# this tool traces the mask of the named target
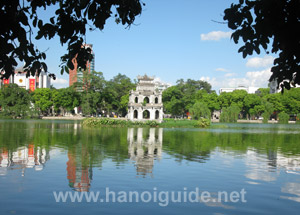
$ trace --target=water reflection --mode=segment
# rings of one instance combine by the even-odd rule
[[[300,202],[300,183],[287,183],[281,188],[281,192],[284,193],[290,194],[294,196],[280,196],[281,198],[286,199],[292,200],[298,202]]]
[[[34,145],[36,144],[32,143],[25,146],[19,147],[15,150],[14,151],[10,151],[5,148],[0,149],[0,175],[5,175],[7,174],[7,170],[21,170],[21,175],[24,176],[25,174],[25,170],[28,168],[34,168],[35,171],[40,171],[44,168],[46,161],[50,159],[49,150]]]
[[[135,167],[135,172],[127,171],[130,177],[145,178],[149,176],[154,180],[158,178],[155,174],[163,172],[162,168],[166,168],[166,156],[171,167],[184,166],[188,169],[197,168],[209,169],[210,174],[217,174],[221,169],[225,172],[229,169],[233,169],[236,161],[240,162],[238,169],[232,171],[250,184],[255,185],[272,182],[277,182],[283,198],[300,202],[300,185],[299,180],[289,179],[300,175],[300,148],[298,134],[286,134],[278,132],[262,133],[245,132],[221,132],[197,129],[189,129],[135,128],[109,128],[83,129],[79,123],[69,122],[17,121],[19,122],[10,122],[0,123],[0,175],[8,175],[8,171],[21,171],[21,175],[26,177],[31,172],[26,173],[26,169],[44,170],[46,162],[50,159],[50,153],[53,148],[61,150],[59,156],[64,157],[64,179],[63,183],[71,189],[78,191],[91,191],[93,184],[98,182],[95,178],[98,172],[102,170],[102,166],[117,174],[120,166],[131,169]],[[200,172],[190,172],[199,177]],[[162,151],[166,155],[162,158]],[[161,170],[155,172],[156,168]]]
[[[143,128],[128,128],[127,138],[128,144],[128,153],[131,160],[135,161],[136,170],[138,176],[142,176],[144,177],[148,174],[153,175],[154,159],[160,160],[162,152],[163,132],[163,128],[149,128],[151,129]]]
[[[84,146],[80,147],[74,147],[68,150],[68,160],[66,164],[67,164],[67,178],[69,182],[69,188],[70,186],[73,190],[81,192],[85,192],[89,191],[91,184],[93,170],[90,161],[90,155]]]

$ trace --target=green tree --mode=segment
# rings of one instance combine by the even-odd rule
[[[120,110],[122,116],[125,116],[127,114],[128,110],[129,94],[125,95],[124,94],[121,98],[120,106],[119,110]]]
[[[14,73],[14,67],[17,66],[17,59],[25,62],[25,71],[34,75],[36,71],[40,72],[43,68],[47,73],[47,66],[43,61],[46,57],[45,52],[42,52],[37,49],[31,38],[35,36],[36,41],[42,38],[49,40],[58,35],[61,45],[67,44],[68,48],[68,53],[61,57],[62,65],[62,71],[75,68],[72,62],[75,55],[79,66],[85,70],[87,60],[92,60],[92,55],[91,50],[82,46],[85,40],[85,36],[87,29],[93,30],[97,29],[102,30],[106,22],[110,17],[114,17],[116,22],[129,26],[134,23],[135,17],[141,14],[143,3],[139,0],[113,1],[102,1],[80,0],[76,1],[70,0],[29,0],[25,1],[14,0],[10,1],[1,1],[0,5],[1,9],[0,13],[1,19],[1,47],[0,54],[1,58],[0,65],[0,70],[5,70],[4,77],[7,78]],[[40,10],[46,10],[49,8],[58,8],[55,10],[48,10],[47,13],[51,19],[46,20]]]
[[[172,97],[171,101],[164,103],[165,114],[166,113],[172,114],[170,115],[177,117],[175,116],[180,116],[184,115],[185,112],[184,105],[183,101],[179,99],[177,99],[174,97]]]
[[[220,122],[237,122],[238,118],[238,116],[241,110],[240,109],[237,105],[233,105],[222,109],[222,112],[220,116]]]
[[[131,79],[125,75],[123,75],[119,73],[119,74],[113,77],[110,81],[106,82],[106,86],[103,95],[104,93],[104,99],[106,104],[107,103],[109,108],[110,106],[112,110],[112,111],[125,113],[124,112],[124,108],[122,111],[121,103],[122,97],[126,95],[129,95],[129,92],[135,88],[137,84],[132,83]]]
[[[244,99],[244,108],[246,113],[248,117],[246,118],[249,118],[249,116],[253,118],[253,117],[258,115],[259,114],[263,111],[263,106],[260,104],[262,103],[261,99],[262,98],[255,94],[247,94]]]
[[[234,105],[238,106],[241,110],[244,106],[244,99],[247,95],[248,93],[244,90],[235,90],[232,92],[225,92],[221,93],[219,97],[218,98],[221,108],[226,107],[228,107],[232,105]]]
[[[196,102],[190,110],[190,113],[193,119],[195,119],[199,120],[201,118],[205,118],[209,120],[211,119],[211,112],[206,103],[202,102]]]
[[[207,93],[207,91],[203,90],[199,90],[198,92],[197,90],[195,97],[197,101],[203,102],[207,104],[207,106],[210,110],[212,112],[216,110],[220,110],[220,105],[218,100],[218,96],[215,92]]]
[[[281,97],[282,97],[281,101],[283,106],[284,106],[284,111],[289,114],[296,114],[300,112],[300,88],[294,88],[284,93]]]
[[[288,114],[284,112],[280,112],[278,115],[279,121],[278,119],[278,123],[283,124],[288,124],[289,119],[289,115]]]
[[[244,44],[237,52],[242,52],[244,58],[248,55],[252,55],[254,51],[259,55],[262,47],[268,54],[270,51],[278,56],[274,61],[274,65],[271,69],[272,74],[269,80],[277,79],[278,82],[283,88],[290,89],[291,85],[300,84],[300,42],[299,38],[300,14],[298,8],[300,8],[300,1],[294,0],[259,0],[253,1],[245,0],[241,0],[236,4],[231,4],[231,7],[226,9],[224,12],[224,20],[228,21],[228,27],[234,30],[232,36],[233,42],[238,43],[241,38]]]
[[[0,105],[2,110],[2,114],[5,116],[9,116],[15,118],[19,117],[23,118],[29,115],[30,107],[30,99],[29,92],[15,84],[10,84],[0,89]]]
[[[74,108],[79,106],[80,102],[79,93],[75,91],[75,89],[71,87],[67,87],[69,88],[64,88],[57,90],[57,94],[56,92],[53,96],[54,105],[56,110],[61,109],[63,116],[67,111],[69,112],[73,112]]]
[[[266,95],[270,94],[270,88],[259,88],[258,91],[259,91],[258,95],[261,97],[265,97]]]
[[[181,91],[178,86],[172,86],[163,91],[162,96],[162,100],[164,105],[165,113],[175,116],[183,115],[184,113],[184,103],[182,99],[183,97],[183,95]]]
[[[282,103],[282,94],[278,93],[274,93],[276,94],[270,94],[265,96],[264,98],[273,105],[275,113],[276,112],[280,112],[284,110],[284,107]]]
[[[263,119],[263,123],[267,123],[270,118],[271,114],[274,112],[274,108],[273,104],[265,100],[264,102],[263,100],[264,111],[262,115]]]
[[[34,105],[44,114],[48,114],[50,110],[50,109],[53,105],[52,90],[51,90],[48,88],[39,88],[32,92],[32,97],[31,95]]]
[[[101,94],[98,92],[89,91],[85,91],[81,93],[81,105],[82,113],[87,116],[90,115],[98,115],[100,110],[101,99]]]

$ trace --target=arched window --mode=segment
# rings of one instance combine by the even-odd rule
[[[135,97],[135,103],[138,103],[138,97]]]
[[[134,110],[134,119],[137,119],[138,117],[138,111],[136,110]]]
[[[147,97],[144,98],[144,103],[148,104],[149,102],[149,98]]]
[[[155,104],[158,104],[158,97],[156,97],[155,100]]]
[[[159,111],[157,109],[155,112],[155,119],[159,119]]]
[[[143,113],[143,118],[145,119],[149,119],[150,117],[150,112],[147,110],[146,109]]]

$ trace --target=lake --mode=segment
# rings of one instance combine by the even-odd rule
[[[214,128],[207,129],[189,128],[83,128],[79,121],[17,120],[0,120],[0,214],[73,214],[192,214],[210,214],[214,215],[245,214],[298,214],[300,209],[300,125],[256,124],[220,124]]]

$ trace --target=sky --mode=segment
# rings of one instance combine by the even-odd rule
[[[238,50],[242,43],[236,45],[230,38],[232,32],[223,22],[224,9],[228,8],[235,0],[212,0],[208,1],[198,0],[144,0],[145,6],[141,15],[137,17],[135,23],[129,29],[111,19],[107,22],[103,31],[98,30],[86,33],[86,42],[92,44],[95,55],[95,70],[103,73],[107,81],[119,73],[127,75],[133,80],[139,75],[145,75],[154,76],[163,82],[174,85],[178,79],[185,79],[204,80],[209,82],[217,92],[219,88],[244,86],[259,87],[267,87],[268,81],[271,74],[270,69],[274,56],[266,55],[263,50],[259,56],[255,55],[243,59]],[[49,72],[57,74],[57,80],[52,82],[55,88],[68,87],[68,74],[60,75],[60,56],[66,53],[66,47],[62,47],[57,38],[51,41],[37,40],[38,49],[47,51],[47,61]],[[44,12],[50,14],[54,10]]]

